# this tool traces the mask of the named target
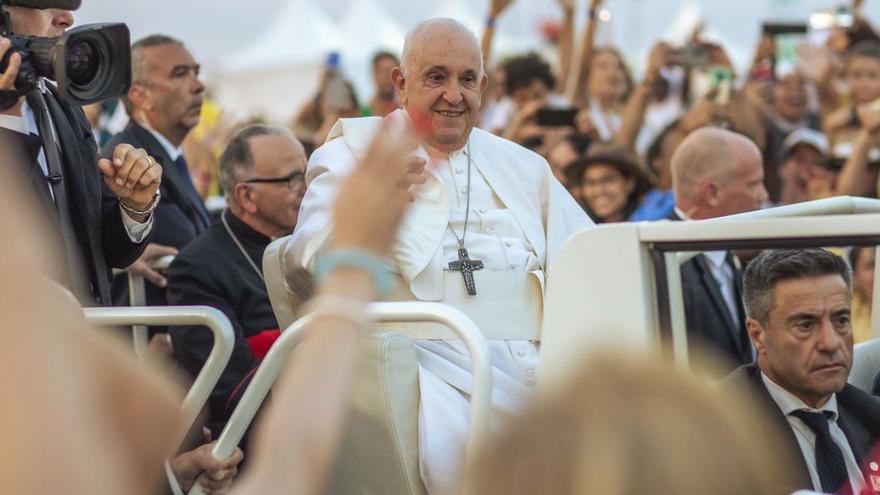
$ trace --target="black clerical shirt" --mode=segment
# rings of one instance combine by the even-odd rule
[[[257,366],[262,355],[259,348],[277,334],[278,325],[272,310],[264,282],[249,263],[225,228],[223,222],[218,221],[181,250],[168,270],[168,298],[171,305],[206,305],[219,309],[231,320],[235,336],[235,343],[231,359],[209,399],[209,425],[216,436],[229,417]],[[170,334],[179,362],[194,377],[202,367],[210,352],[213,340],[210,330],[204,326],[170,328]],[[262,267],[263,252],[271,240],[251,228],[227,210],[225,215],[230,228],[258,268]]]

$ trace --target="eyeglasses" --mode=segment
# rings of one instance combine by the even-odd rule
[[[298,190],[304,186],[305,181],[303,172],[296,171],[286,176],[274,178],[263,178],[257,177],[245,180],[243,183],[250,184],[260,183],[271,184],[287,184],[287,187],[292,191]]]

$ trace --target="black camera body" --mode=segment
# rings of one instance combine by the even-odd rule
[[[19,53],[22,61],[15,83],[16,91],[23,94],[34,89],[41,77],[56,81],[60,96],[69,103],[80,106],[98,102],[125,94],[131,83],[130,35],[127,26],[121,23],[109,23],[91,24],[71,29],[60,36],[51,38],[19,35],[12,32],[8,12],[3,10],[3,5],[9,3],[0,1],[0,34],[11,41],[11,48],[0,61],[0,72],[5,71],[12,53]]]

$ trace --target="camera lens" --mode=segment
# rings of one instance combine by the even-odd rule
[[[67,73],[70,79],[74,84],[81,85],[86,85],[95,78],[100,66],[100,56],[95,46],[88,40],[81,40],[76,42],[69,47],[67,60],[66,61]]]

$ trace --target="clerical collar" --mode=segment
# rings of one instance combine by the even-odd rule
[[[179,147],[174,147],[172,143],[159,132],[153,129],[147,123],[139,123],[142,127],[152,134],[164,149],[172,161],[176,161],[183,153]]]
[[[227,209],[226,212],[226,217],[230,227],[238,238],[249,240],[247,241],[260,245],[267,245],[271,242],[270,238],[255,230],[235,215],[232,211]]]

